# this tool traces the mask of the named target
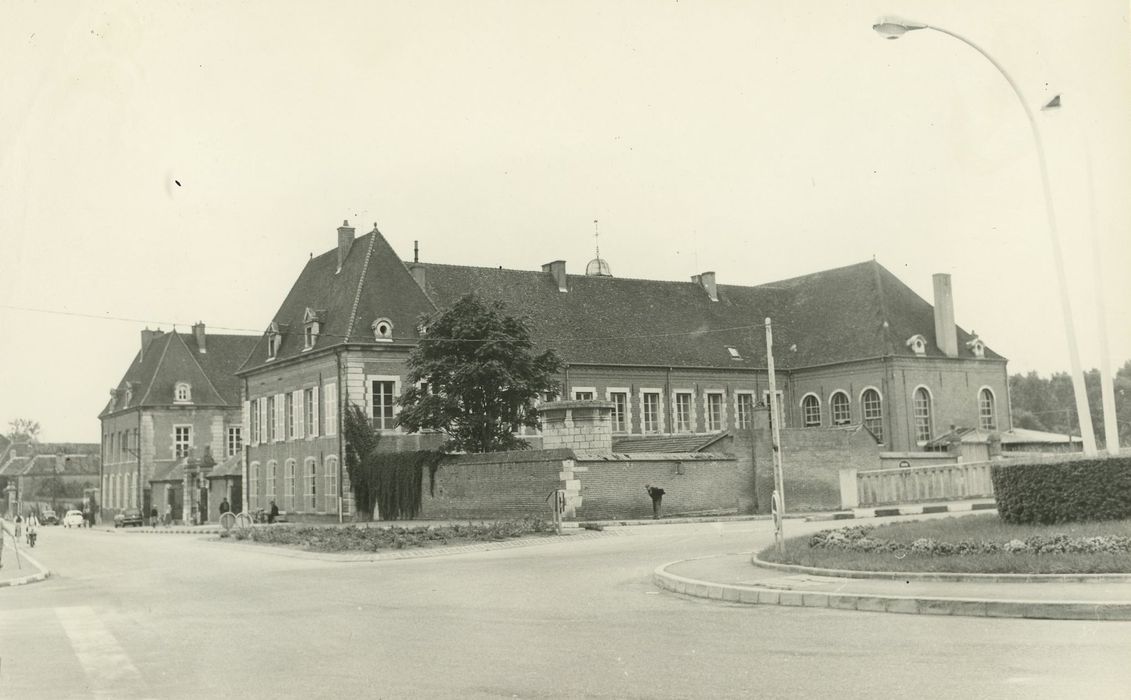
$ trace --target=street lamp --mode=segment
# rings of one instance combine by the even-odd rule
[[[1074,329],[1073,316],[1067,289],[1067,283],[1057,225],[1044,147],[1034,114],[1018,85],[1004,68],[982,48],[965,37],[940,27],[888,17],[882,19],[872,26],[875,31],[889,40],[898,39],[908,32],[923,29],[930,29],[952,37],[971,47],[983,56],[1000,72],[1016,95],[1028,119],[1038,157],[1049,232],[1056,272],[1065,333],[1068,345],[1071,374],[1076,406],[1086,455],[1092,456],[1097,454],[1095,438]],[[1059,102],[1055,100],[1045,107],[1051,108],[1059,106]]]

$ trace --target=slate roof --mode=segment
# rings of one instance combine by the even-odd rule
[[[235,372],[258,340],[257,335],[205,334],[205,352],[200,353],[195,334],[173,331],[159,334],[151,339],[143,354],[136,355],[118,385],[119,395],[108,402],[99,417],[118,411],[145,406],[165,406],[174,404],[174,387],[182,380],[191,384],[192,406],[240,406],[240,382]]]
[[[614,437],[612,444],[612,452],[617,453],[693,453],[702,452],[729,434],[725,432],[704,434],[637,436]]]
[[[95,476],[99,475],[101,460],[98,454],[76,455],[66,455],[69,457],[57,471],[57,463],[55,455],[40,454],[32,458],[24,471],[23,475],[37,477],[56,476]]]
[[[273,319],[284,332],[277,360],[298,356],[303,352],[303,316],[307,308],[325,310],[325,321],[317,349],[348,342],[373,342],[369,323],[381,316],[394,322],[394,339],[413,343],[418,337],[416,324],[420,315],[448,307],[470,291],[504,302],[511,314],[525,316],[539,346],[554,348],[566,363],[763,369],[766,365],[763,318],[773,319],[776,366],[789,369],[891,355],[915,357],[904,341],[919,333],[927,339],[927,357],[945,357],[936,346],[932,306],[874,260],[757,286],[717,285],[717,302],[697,283],[579,275],[567,275],[568,292],[560,292],[552,274],[538,270],[516,270],[414,262],[424,270],[426,295],[377,229],[355,240],[339,274],[336,247],[308,262]],[[266,365],[267,342],[265,333],[240,372]],[[975,359],[966,344],[973,336],[958,327],[959,358]],[[987,347],[986,358],[1003,359]],[[735,360],[727,348],[735,348],[740,356]]]
[[[85,443],[30,443],[18,454],[10,451],[0,463],[0,476],[12,477],[19,476],[44,476],[56,474],[56,455],[61,454],[68,458],[59,474],[65,476],[98,474],[101,458],[99,444]]]
[[[373,343],[374,339],[371,324],[379,318],[386,318],[393,323],[393,339],[414,342],[419,337],[416,326],[420,316],[435,310],[403,263],[380,233],[375,229],[353,241],[340,272],[337,272],[337,247],[309,260],[272,320],[281,330],[281,342],[274,361],[267,361],[267,333],[260,336],[239,372],[242,372],[301,355],[304,348],[304,316],[307,308],[318,310],[322,315],[320,334],[314,350],[350,343]]]
[[[1012,446],[1054,444],[1081,444],[1083,439],[1076,434],[1070,437],[1062,433],[1056,433],[1018,428],[999,432],[1002,444]],[[952,436],[957,436],[962,443],[987,443],[991,432],[979,428],[957,427],[925,443],[925,448],[946,448],[949,444]]]
[[[239,453],[231,456],[214,466],[210,472],[206,475],[206,478],[215,478],[233,476],[242,476],[241,459]]]

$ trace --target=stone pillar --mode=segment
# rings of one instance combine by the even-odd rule
[[[839,480],[841,507],[842,509],[855,508],[859,506],[859,499],[857,481],[857,470],[849,468],[839,469]]]
[[[579,401],[557,401],[543,404],[538,408],[542,424],[543,449],[567,448],[581,451],[608,454],[612,452],[612,413],[614,406],[613,402],[598,400],[583,400]]]

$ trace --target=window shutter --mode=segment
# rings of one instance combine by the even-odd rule
[[[285,401],[284,394],[281,393],[276,395],[275,406],[275,437],[276,441],[281,441],[285,440]]]
[[[319,388],[316,384],[312,389],[311,414],[311,437],[315,437],[319,435]]]
[[[299,389],[293,392],[294,412],[293,416],[294,426],[294,435],[296,439],[302,439],[304,435],[305,407],[303,401],[303,390]]]

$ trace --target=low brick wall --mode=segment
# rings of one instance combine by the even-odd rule
[[[730,455],[695,453],[678,455],[653,454],[613,455],[596,459],[577,458],[576,464],[581,485],[581,503],[576,516],[578,520],[647,518],[652,516],[651,501],[643,486],[647,483],[665,489],[662,508],[665,516],[710,511],[738,512],[740,497],[740,460]]]
[[[545,519],[550,517],[550,506],[546,501],[547,495],[561,486],[562,462],[573,458],[572,450],[554,449],[468,455],[451,458],[444,461],[437,471],[433,491],[427,471],[423,474],[422,519],[494,519],[515,518],[533,515]]]

